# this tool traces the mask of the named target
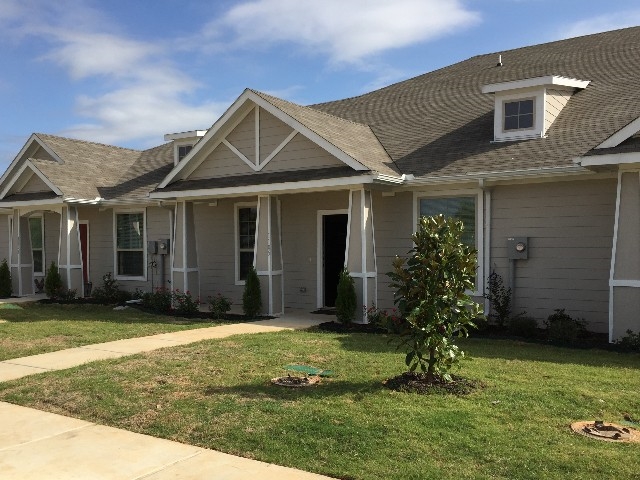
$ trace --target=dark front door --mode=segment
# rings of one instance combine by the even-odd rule
[[[329,307],[334,307],[336,298],[339,274],[344,266],[347,231],[348,214],[323,215],[323,280],[324,306]]]

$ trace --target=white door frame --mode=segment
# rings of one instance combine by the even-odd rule
[[[324,308],[324,287],[323,248],[324,244],[323,239],[323,217],[328,215],[349,214],[349,209],[338,209],[334,210],[318,210],[317,213],[317,289],[317,308]],[[345,253],[345,259],[346,257],[346,251]]]

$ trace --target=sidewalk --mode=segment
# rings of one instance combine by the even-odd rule
[[[226,337],[230,335],[269,332],[290,329],[304,329],[327,320],[318,315],[312,315],[306,312],[291,312],[282,317],[267,320],[209,327],[120,340],[98,344],[94,344],[26,357],[0,361],[0,382],[16,379],[29,375],[54,370],[66,369],[92,361],[116,358],[166,347],[178,346],[203,340]]]
[[[219,452],[104,426],[85,421],[6,403],[0,402],[0,478],[9,480],[72,479],[113,480],[195,480],[206,479],[237,480],[254,478],[262,480],[320,480],[328,477],[226,454]],[[264,321],[225,325],[97,344],[0,362],[0,382],[42,372],[63,369],[93,361],[118,357],[215,338],[221,338],[237,334],[268,332],[289,329],[302,329],[324,321],[323,317],[303,312],[292,312],[280,318]]]

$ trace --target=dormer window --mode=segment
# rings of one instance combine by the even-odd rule
[[[173,141],[174,159],[174,165],[176,165],[187,156],[200,139],[208,132],[205,130],[197,130],[193,131],[189,131],[179,133],[167,134],[164,137],[165,141]]]
[[[180,161],[190,152],[193,147],[192,145],[181,145],[179,146],[178,147],[178,161]]]
[[[494,127],[493,142],[515,141],[547,137],[547,132],[571,97],[575,92],[588,86],[589,81],[580,80],[550,75],[550,76],[531,78],[490,84],[482,86],[482,93],[494,94]]]
[[[528,99],[524,100],[504,102],[504,131],[520,130],[533,128],[534,124],[534,99]]]

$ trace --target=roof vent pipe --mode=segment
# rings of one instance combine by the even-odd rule
[[[498,62],[496,66],[500,67],[503,66],[502,59],[502,57],[500,53],[498,60]]]

